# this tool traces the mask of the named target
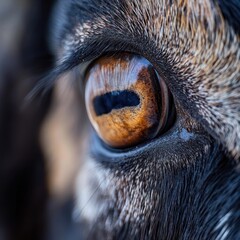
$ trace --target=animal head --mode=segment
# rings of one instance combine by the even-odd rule
[[[189,0],[179,1],[152,0],[144,1],[106,1],[90,0],[61,2],[55,10],[55,18],[59,19],[59,12],[62,20],[55,25],[55,33],[52,40],[57,58],[57,67],[46,80],[55,81],[57,76],[63,77],[66,72],[75,72],[74,77],[69,77],[79,84],[72,86],[69,79],[65,82],[74,93],[80,92],[85,98],[87,113],[93,128],[81,123],[79,127],[91,129],[81,135],[85,140],[84,150],[78,152],[73,158],[82,160],[76,187],[76,204],[74,216],[84,227],[87,237],[102,239],[208,239],[210,235],[213,239],[236,238],[239,234],[239,171],[238,167],[240,152],[240,110],[239,106],[240,86],[239,12],[240,6],[236,1],[225,2],[204,0],[200,1]],[[76,99],[72,101],[75,116],[87,114],[81,107],[77,108]],[[162,117],[165,117],[163,131],[160,125]],[[72,126],[79,126],[80,122],[76,122]]]

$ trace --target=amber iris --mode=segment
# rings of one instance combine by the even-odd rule
[[[99,137],[108,145],[115,148],[125,148],[133,146],[150,139],[154,138],[165,126],[167,120],[168,110],[168,91],[165,83],[161,80],[150,62],[141,56],[127,53],[101,57],[92,63],[87,72],[86,77],[85,99],[87,112],[90,120]]]

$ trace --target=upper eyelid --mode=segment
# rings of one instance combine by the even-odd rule
[[[94,60],[103,55],[110,53],[114,54],[120,52],[127,52],[125,51],[133,52],[129,50],[133,48],[133,46],[124,41],[118,39],[118,41],[111,39],[106,36],[104,39],[101,36],[100,39],[93,37],[93,39],[90,39],[83,44],[79,45],[80,46],[75,46],[60,57],[58,62],[62,65],[66,62],[71,62],[70,64],[75,66],[69,68],[68,70],[72,70],[74,67],[79,66],[80,72],[81,75],[84,76],[84,73],[88,67]],[[142,55],[140,50],[139,52],[138,50],[137,54]],[[67,72],[63,72],[63,74],[65,73]]]
[[[158,59],[160,59],[160,63],[157,59],[154,53],[149,51],[155,48],[151,43],[149,39],[144,38],[144,36],[138,38],[138,42],[135,36],[130,37],[124,36],[117,36],[113,37],[111,31],[110,31],[103,35],[93,35],[85,40],[86,41],[70,48],[68,46],[68,52],[64,53],[61,61],[61,58],[59,62],[70,61],[68,62],[74,61],[73,67],[68,69],[67,71],[73,71],[75,67],[77,70],[77,75],[82,85],[85,78],[85,73],[88,67],[93,61],[99,57],[109,53],[125,52],[129,52],[143,56],[145,58],[151,62],[157,70],[158,70],[161,65],[161,60],[164,64],[164,66],[168,65],[164,58],[165,57],[161,57],[161,52],[158,52]],[[61,73],[62,74],[68,73],[66,71]]]
[[[116,54],[119,52],[128,52],[142,56],[149,60],[153,65],[153,55],[151,60],[144,55],[142,51],[142,47],[139,43],[138,49],[136,48],[134,46],[134,45],[123,40],[122,39],[117,41],[114,39],[108,38],[108,36],[106,36],[105,41],[102,41],[102,38],[99,39],[101,48],[99,49],[98,50],[97,55],[94,51],[95,47],[91,44],[91,42],[95,42],[97,46],[98,44],[98,39],[96,38],[92,39],[94,40],[89,39],[89,45],[87,41],[85,43],[85,47],[84,45],[78,46],[78,50],[85,49],[87,53],[88,52],[89,52],[87,60],[82,59],[78,58],[79,53],[74,53],[77,51],[72,51],[75,56],[78,60],[75,65],[72,69],[69,69],[69,71],[76,71],[77,80],[81,86],[80,89],[84,90],[86,73],[91,64],[98,58],[107,54]],[[145,47],[151,44],[146,41],[145,46]],[[69,58],[71,59],[72,55],[68,55],[70,56]],[[67,72],[63,72],[64,75]],[[137,49],[138,50],[132,51],[135,49]],[[117,48],[116,46],[121,46]],[[137,45],[137,42],[134,43]]]

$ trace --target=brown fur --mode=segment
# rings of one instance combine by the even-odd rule
[[[233,30],[224,20],[220,9],[210,1],[206,0],[198,1],[180,1],[170,4],[169,1],[143,0],[145,1],[129,1],[117,16],[113,16],[111,10],[103,16],[96,16],[96,24],[90,22],[76,23],[74,34],[67,35],[63,46],[67,51],[62,54],[66,56],[70,49],[81,46],[84,42],[86,38],[90,38],[92,34],[101,34],[107,25],[120,35],[135,34],[136,29],[154,42],[156,47],[156,51],[162,52],[168,56],[171,56],[171,64],[174,65],[174,70],[182,84],[184,93],[186,92],[187,99],[194,105],[195,111],[191,113],[193,117],[201,119],[201,123],[218,139],[237,160],[240,155],[240,112],[239,107],[240,85],[240,58],[239,37]],[[192,92],[187,92],[189,88]],[[121,16],[125,16],[124,20]]]

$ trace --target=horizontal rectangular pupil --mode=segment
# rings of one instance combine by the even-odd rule
[[[110,113],[112,110],[116,109],[120,109],[126,107],[138,106],[140,102],[140,98],[139,97],[135,92],[126,90],[122,90],[124,91],[114,91],[106,93],[102,95],[98,96],[93,99],[93,104],[96,115],[99,116]]]

